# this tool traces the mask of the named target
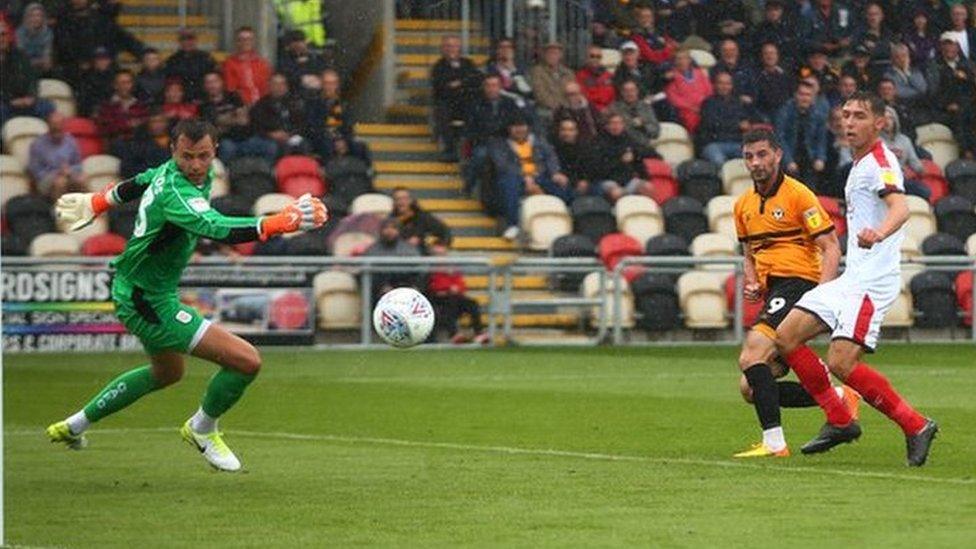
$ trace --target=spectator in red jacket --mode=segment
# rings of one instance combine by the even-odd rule
[[[102,137],[109,141],[120,139],[131,139],[136,128],[145,122],[149,114],[147,106],[134,96],[135,80],[133,73],[127,69],[117,70],[113,83],[114,93],[110,99],[102,103],[98,108],[94,117]]]
[[[483,344],[488,342],[488,337],[483,329],[480,307],[478,303],[466,295],[467,288],[461,272],[453,268],[447,267],[431,273],[429,277],[427,295],[435,309],[437,326],[447,330],[451,338],[452,343],[467,343],[473,339],[459,331],[458,322],[462,314],[468,314],[475,334],[474,341]],[[437,256],[447,256],[447,247],[439,242],[429,247],[430,254]]]
[[[637,25],[632,31],[631,38],[638,46],[642,60],[656,64],[666,62],[672,58],[678,45],[670,38],[655,28],[655,14],[651,7],[643,6],[635,9]]]
[[[177,79],[167,83],[164,89],[164,101],[162,107],[163,113],[174,123],[184,119],[195,118],[198,114],[198,106],[194,103],[187,101],[185,95],[184,85]]]
[[[591,46],[588,51],[587,61],[584,67],[576,73],[576,80],[580,85],[587,100],[591,103],[601,112],[607,108],[615,99],[615,89],[613,85],[613,74],[602,65],[602,49],[596,46]]]
[[[680,50],[675,54],[674,68],[671,72],[671,81],[665,88],[667,99],[678,111],[680,120],[683,126],[691,133],[695,132],[700,122],[700,108],[705,99],[713,94],[712,86],[707,73],[702,69],[694,65],[688,50]]]
[[[255,34],[253,29],[247,26],[243,26],[238,29],[236,36],[236,52],[225,60],[223,64],[223,73],[226,90],[238,93],[246,105],[250,106],[267,93],[272,69],[269,63],[255,51]]]

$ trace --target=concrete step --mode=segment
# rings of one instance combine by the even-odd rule
[[[555,313],[553,314],[518,314],[512,315],[512,323],[513,327],[522,328],[545,328],[550,327],[573,328],[579,325],[580,319],[579,314],[571,313]],[[483,322],[487,322],[489,315],[483,315]],[[500,320],[501,315],[497,315]]]
[[[493,250],[514,251],[518,249],[515,243],[506,239],[495,236],[482,236],[464,237],[460,236],[453,239],[451,248],[455,250]]]
[[[375,173],[380,174],[458,174],[460,170],[458,165],[454,163],[430,162],[408,161],[376,161],[374,164]]]
[[[443,36],[449,34],[455,34],[450,32],[426,31],[401,31],[396,33],[394,41],[398,53],[432,53],[438,51],[442,41]],[[469,41],[470,47],[482,48],[486,48],[490,46],[490,40],[486,37],[476,36],[472,36]],[[411,50],[401,50],[400,47],[412,47],[427,48],[429,49]]]
[[[527,275],[513,276],[513,289],[518,290],[544,290],[548,289],[548,281],[545,276]],[[483,290],[488,288],[488,276],[480,275],[472,275],[464,277],[465,282],[469,290]],[[503,288],[503,277],[496,277],[496,287],[499,289]]]
[[[435,212],[470,212],[475,211],[479,212],[483,211],[483,207],[480,201],[469,199],[432,199],[428,200],[420,200],[420,205],[425,209]]]
[[[423,53],[403,53],[396,56],[397,66],[433,66],[441,57],[440,53],[431,54]],[[487,62],[489,55],[482,53],[473,53],[467,56],[477,65],[482,66]]]
[[[463,20],[439,19],[416,19],[404,18],[395,20],[394,27],[397,31],[460,31],[463,27]],[[480,30],[480,23],[476,21],[468,21],[469,29],[476,30]]]
[[[411,190],[422,191],[453,191],[455,194],[460,191],[462,183],[460,179],[420,178],[415,178],[407,179],[403,178],[377,177],[374,183],[374,187],[379,190],[391,190],[397,187],[404,187]]]
[[[358,136],[422,136],[431,137],[431,131],[427,124],[388,124],[366,123],[360,123],[356,125],[356,132]]]
[[[394,104],[387,108],[387,116],[392,117],[405,117],[425,119],[426,120],[430,115],[431,108],[423,105],[401,104]]]
[[[146,29],[129,29],[135,36],[148,45],[156,48],[160,50],[174,50],[177,45],[177,37],[178,27],[163,29],[158,28]],[[197,32],[197,44],[200,49],[209,50],[216,49],[218,41],[218,32],[207,29],[195,29]]]
[[[369,146],[370,151],[374,153],[382,152],[387,153],[438,153],[439,149],[437,143],[433,142],[429,139],[415,139],[407,140],[405,139],[369,138],[365,140]]]
[[[180,0],[120,0],[120,4],[127,8],[134,8],[132,9],[125,9],[126,12],[134,12],[139,11],[135,8],[154,7],[163,7],[177,9],[180,3]]]
[[[125,28],[130,29],[134,27],[177,27],[181,25],[181,19],[178,15],[136,14],[128,14],[124,13],[116,18],[119,25]],[[209,18],[205,16],[195,15],[187,15],[185,19],[185,26],[192,28],[205,27],[210,24]]]
[[[461,217],[454,215],[439,215],[439,218],[449,227],[453,229],[474,228],[490,231],[495,231],[497,227],[497,221],[493,218],[486,216],[467,216]]]

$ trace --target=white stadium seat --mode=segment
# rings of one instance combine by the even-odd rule
[[[579,290],[583,298],[596,298],[603,295],[605,311],[608,326],[612,326],[613,318],[614,289],[613,276],[609,273],[604,273],[604,287],[600,288],[600,272],[594,272],[588,274],[584,279]],[[631,328],[635,325],[634,308],[634,298],[629,285],[625,279],[621,278],[621,307],[620,311],[621,325],[626,328]],[[592,327],[599,327],[599,306],[592,306],[590,313],[590,323]]]
[[[53,79],[40,79],[38,82],[38,96],[49,100],[54,104],[57,111],[67,117],[74,117],[76,114],[76,103],[72,88],[69,84],[61,80]]]
[[[47,123],[38,118],[21,116],[9,119],[0,130],[7,153],[17,158],[22,166],[27,166],[29,159],[29,151],[31,144],[35,138],[46,133],[48,129]]]
[[[30,255],[36,257],[48,257],[75,256],[80,254],[80,242],[70,235],[61,233],[44,233],[35,237],[30,244]]]
[[[334,243],[332,252],[334,257],[351,257],[355,251],[367,248],[376,241],[376,237],[369,233],[353,231],[342,234],[337,237]]]
[[[684,273],[678,280],[678,290],[680,307],[683,313],[686,327],[691,328],[725,328],[731,323],[726,313],[726,298],[724,292],[724,282],[727,277],[727,273],[694,270]]]
[[[664,233],[664,221],[660,206],[650,198],[642,195],[628,195],[620,198],[614,206],[618,231],[634,238],[643,246],[649,238]]]
[[[260,196],[255,202],[252,209],[255,216],[262,216],[276,213],[280,211],[295,200],[292,196],[282,193],[270,193]]]
[[[711,199],[706,206],[706,214],[708,218],[710,232],[724,234],[736,238],[737,234],[734,217],[734,205],[737,198],[727,195],[720,195]]]
[[[318,326],[323,329],[354,329],[360,326],[362,316],[361,307],[361,296],[356,279],[351,274],[341,271],[332,270],[318,273],[313,280],[314,293],[318,311]]]
[[[688,51],[690,56],[698,66],[706,70],[706,71],[716,65],[717,63],[716,59],[713,54],[707,51],[699,49],[690,49]]]
[[[923,148],[931,154],[934,162],[938,165],[940,169],[944,170],[947,165],[959,157],[959,148],[951,130],[946,126],[936,123],[932,123],[916,127],[916,144]]]
[[[749,172],[742,159],[730,159],[723,164],[721,171],[722,175],[723,187],[725,194],[737,197],[753,186],[753,181]]]
[[[19,160],[15,156],[5,154],[0,156],[0,207],[4,206],[10,198],[30,193],[31,188],[30,184],[30,180]]]
[[[927,236],[931,235],[937,231],[937,226],[936,219],[927,201],[919,197],[912,195],[906,195],[905,197],[909,212],[909,218],[906,224],[906,229],[907,235],[911,236],[918,243],[923,242]]]
[[[350,215],[362,214],[367,213],[380,215],[384,217],[390,215],[393,209],[393,202],[391,197],[380,193],[367,193],[359,196],[354,199],[350,207]]]
[[[966,246],[967,254],[971,256],[976,257],[976,233],[972,234],[967,240]]]
[[[572,219],[564,202],[560,199],[551,195],[533,195],[523,199],[521,207],[521,227],[528,236],[528,249],[539,251],[549,249],[553,241],[562,236],[571,234],[573,226]]]
[[[106,185],[119,181],[120,160],[116,157],[111,155],[93,155],[86,158],[82,161],[82,171],[86,177],[88,186],[91,191],[96,192],[102,190]]]
[[[686,160],[694,158],[694,148],[688,133],[686,129],[679,124],[671,122],[661,122],[659,137],[652,142],[655,149],[661,157],[673,167]]]
[[[704,233],[695,237],[690,247],[693,256],[700,258],[711,258],[734,257],[738,255],[736,247],[736,239],[729,235],[721,233]],[[731,263],[726,265],[719,264],[698,265],[698,269],[729,272],[735,269]]]

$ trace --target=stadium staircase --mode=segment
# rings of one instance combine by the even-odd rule
[[[357,134],[369,144],[375,158],[376,188],[386,193],[399,186],[410,189],[424,208],[438,215],[451,229],[454,235],[453,250],[454,254],[488,256],[499,262],[510,261],[522,253],[516,245],[498,236],[497,221],[485,213],[480,201],[463,197],[460,165],[439,161],[439,152],[430,127],[432,97],[429,76],[430,67],[437,61],[442,37],[460,31],[460,21],[441,19],[397,19],[395,26],[395,47],[397,78],[396,103],[389,107],[385,123],[361,123],[357,125]],[[518,314],[513,319],[513,325],[528,336],[563,337],[565,329],[579,326],[578,312],[562,312],[556,309],[542,309],[531,314]],[[553,297],[546,276],[516,276],[513,282],[514,290],[513,299],[520,301]],[[480,66],[487,60],[489,39],[481,35],[477,22],[472,24],[470,57]],[[488,301],[488,277],[471,276],[466,279],[471,295],[484,306]]]
[[[178,49],[177,34],[181,24],[178,14],[179,0],[120,0],[123,8],[117,22],[150,47],[156,48],[164,59]],[[212,21],[209,17],[202,15],[186,15],[186,26],[196,31],[199,49],[210,51],[218,62],[222,62],[227,54],[217,49],[219,40],[219,21]],[[120,57],[120,64],[124,67],[132,69],[138,68],[136,61],[129,53],[123,53]]]

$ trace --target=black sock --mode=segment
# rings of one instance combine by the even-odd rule
[[[753,393],[753,401],[760,424],[764,430],[781,426],[781,420],[778,393],[775,380],[769,367],[763,363],[757,363],[746,369],[744,374]]]
[[[799,382],[793,381],[781,381],[777,383],[780,406],[787,408],[801,408],[817,406],[817,402],[803,387]]]

